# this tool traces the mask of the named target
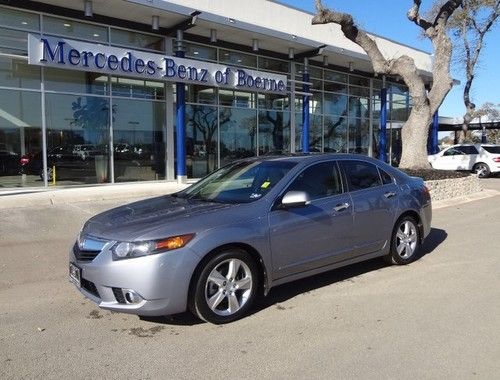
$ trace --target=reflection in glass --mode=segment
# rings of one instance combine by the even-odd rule
[[[25,12],[8,8],[0,7],[0,25],[9,26],[22,29],[39,30],[39,15],[34,13]]]
[[[266,94],[260,93],[258,95],[258,104],[260,109],[279,110],[284,110],[288,109],[289,105],[289,99],[287,95],[267,93]]]
[[[220,49],[219,52],[219,61],[222,62],[232,64],[239,67],[244,66],[253,67],[257,67],[257,56],[243,53],[235,51]]]
[[[349,86],[349,94],[352,95],[363,97],[368,97],[370,96],[370,92],[369,88],[352,86]]]
[[[329,93],[324,93],[324,109],[326,114],[339,115],[343,115],[347,110],[348,97],[345,95]]]
[[[28,44],[27,39],[28,33],[4,28],[0,28],[0,51],[6,53],[14,54],[23,55],[27,56],[27,52]]]
[[[310,110],[309,108],[310,113],[317,114],[321,114],[322,112],[322,97],[323,97],[321,92],[313,92],[313,96],[311,97],[310,98]]]
[[[348,86],[346,84],[331,82],[326,82],[325,80],[324,85],[324,90],[326,91],[333,92],[342,93],[346,94]]]
[[[164,51],[164,37],[157,35],[152,35],[140,33],[132,31],[117,29],[112,28],[110,38],[111,44],[116,45],[127,46],[135,48],[153,50],[160,51]]]
[[[108,35],[106,27],[74,21],[69,19],[64,19],[43,15],[43,28],[45,33],[66,36],[79,39],[82,39],[99,42],[108,42]]]
[[[136,79],[120,77],[111,77],[112,95],[115,96],[135,98],[161,100],[165,98],[165,82],[148,81]]]
[[[114,116],[113,121],[113,141],[115,182],[122,182],[165,179],[165,141],[163,131],[165,119],[165,104],[160,102],[120,99],[113,99]]]
[[[44,68],[45,86],[48,91],[72,92],[77,93],[81,93],[105,95],[109,94],[109,83],[108,76],[98,73],[78,71],[60,69],[48,68]]]
[[[351,96],[349,98],[349,118],[369,118],[369,99],[367,98],[363,98]]]
[[[368,87],[370,86],[370,79],[365,77],[361,77],[352,75],[349,75],[349,84],[354,85]]]
[[[330,81],[340,82],[343,83],[347,83],[348,78],[347,74],[343,73],[336,72],[328,70],[324,70],[324,79]]]
[[[25,60],[1,56],[0,57],[0,86],[20,88],[40,89],[40,82],[41,78],[40,73],[41,72],[40,67],[30,65],[29,66]]]
[[[212,104],[216,104],[216,92],[214,87],[204,86],[192,84],[188,84],[190,85],[186,85],[186,103]]]
[[[213,171],[217,168],[217,150],[218,108],[204,105],[186,105],[186,146],[187,176],[193,178],[200,178]],[[227,109],[226,114],[220,119],[227,120]]]
[[[369,139],[369,124],[368,120],[356,119],[349,119],[349,130],[348,134],[349,138],[349,149],[348,153],[352,153],[363,154],[368,155]]]
[[[323,132],[322,127],[323,119],[323,115],[319,115],[309,114],[309,121],[310,124],[309,129],[309,152],[322,152],[323,146],[322,138]],[[301,153],[302,149],[302,133],[303,123],[302,114],[297,113],[295,118],[296,122],[296,133],[295,137],[296,145],[296,151]]]
[[[185,57],[201,60],[216,61],[217,59],[217,50],[211,47],[200,45],[189,42],[185,43]]]
[[[259,114],[259,155],[282,154],[290,152],[290,112],[262,111]]]
[[[342,153],[347,151],[347,118],[345,114],[342,116],[331,117],[329,116],[325,116],[324,127],[324,153],[335,153],[337,152]]]
[[[309,146],[309,152],[323,152],[323,139],[322,141],[323,133],[323,116],[310,114]]]
[[[289,71],[289,64],[287,61],[283,61],[259,56],[258,59],[259,65],[259,69],[267,71],[275,71],[284,73],[288,73]]]
[[[41,97],[40,93],[6,90],[0,90],[0,188],[8,187],[35,186],[44,186],[40,174],[41,166],[36,166],[35,161],[41,162],[42,140],[41,117]],[[28,170],[33,166],[37,170]]]
[[[219,105],[226,105],[235,107],[248,108],[255,108],[256,104],[256,93],[250,92],[235,91],[231,90],[223,89],[219,89],[218,94],[219,92]]]
[[[247,157],[256,156],[257,118],[256,110],[221,107],[219,113],[220,137],[220,156],[221,166],[233,160]]]
[[[100,97],[67,95],[55,94],[46,94],[46,103],[48,179],[59,185],[84,184],[104,183],[110,181],[109,160],[109,124],[110,116],[109,99]]]

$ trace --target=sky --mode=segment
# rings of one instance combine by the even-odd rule
[[[421,37],[417,26],[406,19],[406,13],[412,4],[412,0],[323,0],[323,5],[352,15],[361,27],[367,31],[423,50],[432,53],[432,46],[430,41]],[[471,99],[478,107],[486,102],[500,104],[500,21],[496,26],[486,37],[486,44],[476,70],[476,74],[471,91]],[[440,116],[460,117],[464,114],[465,108],[463,102],[463,90],[464,78],[463,69],[455,61],[452,65],[452,74],[453,78],[460,80],[462,84],[454,87],[447,96],[442,105],[439,112]],[[314,12],[314,0],[279,0],[281,2],[310,12]],[[432,0],[425,0],[421,3],[423,8],[431,4]]]

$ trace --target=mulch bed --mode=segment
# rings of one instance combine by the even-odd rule
[[[411,176],[421,177],[424,181],[449,179],[466,177],[472,174],[467,171],[450,171],[446,170],[424,169],[399,169]]]

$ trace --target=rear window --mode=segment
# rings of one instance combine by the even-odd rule
[[[459,151],[460,151],[467,155],[471,155],[478,154],[478,152],[475,146],[467,145],[463,146],[459,146],[454,149],[456,149]]]
[[[382,185],[380,176],[377,167],[371,163],[359,161],[343,161],[342,165],[345,171],[350,191],[354,191],[378,186]]]
[[[494,154],[500,154],[500,146],[482,146],[482,148],[486,150],[488,152]]]
[[[388,173],[383,170],[379,168],[379,170],[382,181],[384,185],[387,184],[393,183],[393,179],[392,178]]]

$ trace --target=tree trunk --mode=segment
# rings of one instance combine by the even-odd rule
[[[399,164],[399,168],[426,169],[431,168],[427,158],[427,142],[429,127],[432,121],[432,119],[430,107],[423,97],[419,102],[419,104],[414,103],[412,111],[405,125],[402,129],[402,153],[401,160]]]
[[[420,12],[421,0],[414,0],[412,8],[408,12],[407,17],[422,29],[427,37],[432,41],[434,47],[433,84],[431,90],[427,92],[425,82],[412,58],[406,55],[395,58],[385,57],[372,37],[362,30],[358,28],[351,15],[326,9],[322,5],[320,0],[316,0],[316,14],[312,20],[312,24],[320,24],[335,23],[340,25],[344,36],[358,45],[364,50],[370,59],[375,73],[401,76],[408,88],[413,101],[413,107],[409,117],[402,130],[402,155],[399,167],[421,169],[430,167],[427,158],[427,140],[432,116],[437,110],[452,87],[453,83],[449,73],[452,45],[446,33],[446,26],[449,18],[462,4],[462,0],[451,0],[443,1],[434,19],[429,21],[421,17]]]
[[[467,141],[468,133],[468,128],[474,117],[475,109],[474,105],[470,102],[466,107],[466,112],[463,117],[463,119],[462,130],[459,137],[459,143],[461,144]]]

